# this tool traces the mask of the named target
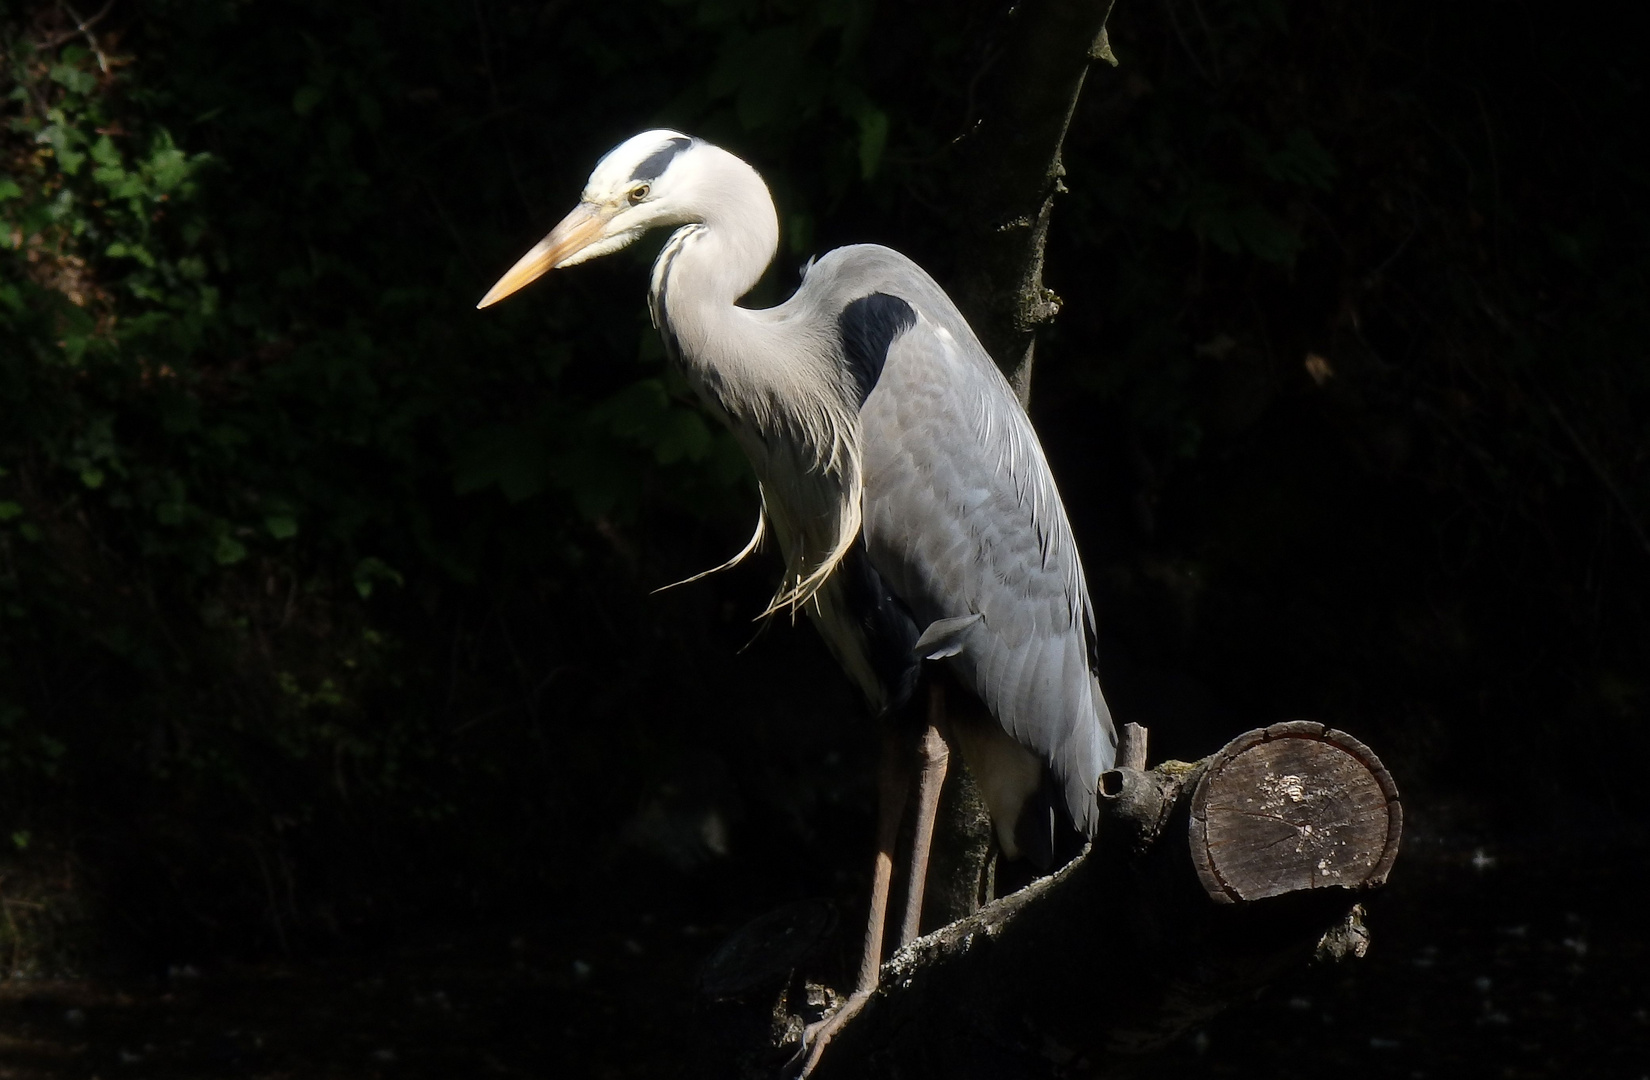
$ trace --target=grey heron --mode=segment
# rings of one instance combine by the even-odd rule
[[[747,556],[771,529],[783,556],[783,579],[767,611],[805,611],[887,732],[898,732],[926,661],[943,661],[953,688],[950,709],[940,681],[930,680],[925,723],[905,724],[918,738],[917,822],[899,944],[916,937],[933,820],[952,742],[981,787],[1002,852],[1047,861],[1062,835],[1093,836],[1098,776],[1113,764],[1116,736],[1098,681],[1094,613],[1068,520],[1038,439],[1013,391],[949,297],[919,265],[885,246],[857,245],[836,249],[811,264],[791,299],[766,311],[739,306],[777,253],[778,221],[770,191],[751,165],[715,145],[666,129],[631,137],[599,160],[576,207],[494,285],[477,307],[494,304],[547,272],[619,250],[654,228],[674,229],[653,266],[648,303],[668,354],[708,409],[735,434],[757,474],[761,506],[755,536],[722,570]],[[897,734],[887,734],[879,777],[878,849],[863,959],[854,991],[838,1011],[808,1028],[803,1044],[805,1076],[832,1035],[861,1007],[877,984],[894,851],[908,791]]]

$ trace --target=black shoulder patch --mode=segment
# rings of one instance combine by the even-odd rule
[[[643,160],[636,168],[630,178],[631,181],[652,181],[658,178],[668,167],[676,155],[691,146],[691,139],[684,137],[674,137],[662,148]]]
[[[890,345],[897,335],[915,325],[916,313],[909,303],[898,297],[882,293],[873,293],[848,304],[839,316],[838,322],[845,359],[858,386],[861,406],[877,383],[885,363]]]

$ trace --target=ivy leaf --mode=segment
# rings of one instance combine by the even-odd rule
[[[58,123],[54,123],[44,127],[36,137],[36,142],[45,144],[51,147],[63,172],[69,175],[75,175],[86,158],[86,153],[75,148],[74,143],[85,141],[79,132]]]
[[[107,167],[119,167],[122,163],[122,158],[109,135],[103,135],[90,147],[90,155],[97,164]]]
[[[169,137],[163,132],[161,138],[156,139],[156,147],[145,167],[146,171],[153,176],[155,188],[162,194],[174,191],[188,178],[189,162],[184,152],[176,148]]]
[[[86,94],[96,88],[97,78],[90,72],[64,64],[53,65],[49,77],[73,93]]]

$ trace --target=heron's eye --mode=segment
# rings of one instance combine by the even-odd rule
[[[636,185],[629,193],[628,198],[629,202],[634,205],[646,198],[650,191],[650,185],[646,183]]]

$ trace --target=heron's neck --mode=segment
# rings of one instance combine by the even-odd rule
[[[839,352],[798,297],[769,310],[746,309],[736,304],[756,283],[776,253],[778,234],[776,212],[766,186],[750,166],[720,151],[697,179],[703,194],[692,222],[672,234],[655,265],[650,301],[656,323],[672,355],[701,398],[720,414],[749,457],[762,489],[764,521],[770,521],[786,560],[786,575],[769,612],[787,604],[799,608],[817,594],[860,532],[862,492],[857,427],[858,398],[848,394]]]
[[[671,235],[654,266],[650,299],[656,325],[701,392],[720,398],[719,385],[738,391],[755,391],[752,381],[774,374],[770,365],[785,363],[763,347],[766,327],[755,313],[737,306],[737,301],[753,288],[773,258],[778,243],[778,218],[766,185],[750,166],[729,154],[720,153],[703,165],[705,171],[699,179],[703,195],[694,208],[694,220]]]

